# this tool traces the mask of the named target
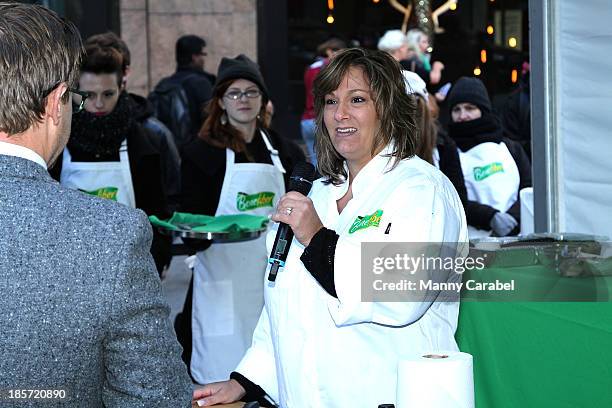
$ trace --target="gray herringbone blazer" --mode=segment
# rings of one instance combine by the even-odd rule
[[[107,200],[100,199],[59,186],[39,164],[20,158],[0,154],[0,390],[5,394],[9,388],[34,389],[67,389],[69,399],[60,406],[89,407],[190,407],[192,385],[180,356],[181,351],[168,318],[169,309],[162,295],[160,282],[149,250],[152,234],[150,225],[144,213]],[[20,406],[16,402],[0,401],[0,405]],[[39,406],[33,399],[25,404]]]

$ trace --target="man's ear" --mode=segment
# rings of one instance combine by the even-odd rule
[[[47,98],[45,109],[45,115],[51,118],[55,126],[59,126],[61,115],[62,117],[62,110],[70,108],[69,107],[68,103],[64,103],[61,98],[68,92],[68,87],[66,83],[63,83],[58,86],[51,92]]]

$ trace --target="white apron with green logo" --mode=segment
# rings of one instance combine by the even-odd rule
[[[518,168],[505,143],[484,142],[465,152],[458,150],[466,187],[468,200],[474,201],[488,205],[502,212],[506,212],[517,200],[520,178]],[[469,225],[468,230],[470,239],[491,235],[491,230],[481,230]]]
[[[119,154],[120,161],[114,162],[73,162],[68,147],[64,149],[63,155],[62,168],[60,176],[60,183],[68,188],[77,189],[92,195],[113,200],[133,208],[135,208],[135,198],[127,149],[127,142],[125,139],[120,147]]]
[[[198,252],[194,266],[193,287],[191,374],[198,383],[204,384],[228,379],[251,344],[252,336],[263,306],[263,288],[268,256],[265,243],[265,233],[258,239],[244,242],[213,244],[204,251]],[[274,165],[258,163],[235,163],[235,153],[226,148],[226,171],[218,205],[215,215],[246,214],[265,216],[272,214],[280,198],[285,192],[283,176],[285,172],[277,152],[271,145],[265,134],[260,133],[270,153]]]

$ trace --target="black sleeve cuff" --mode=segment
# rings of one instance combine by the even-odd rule
[[[499,211],[494,208],[490,206],[483,204],[479,203],[475,201],[468,200],[465,208],[468,226],[469,225],[473,226],[479,229],[487,230],[491,229],[490,224],[492,217]]]
[[[339,236],[335,231],[325,228],[321,228],[313,237],[300,258],[305,267],[329,295],[337,298],[334,281],[334,259],[336,247]]]
[[[266,392],[262,388],[245,377],[237,372],[233,372],[230,374],[230,378],[236,381],[244,388],[246,392],[245,396],[240,400],[246,402],[257,401],[261,405],[266,406],[269,404],[265,398]]]

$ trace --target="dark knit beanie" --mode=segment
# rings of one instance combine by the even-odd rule
[[[269,100],[268,91],[261,74],[258,65],[246,56],[241,54],[235,58],[222,58],[219,67],[215,84],[215,91],[221,83],[223,83],[229,80],[242,79],[248,80],[256,84],[259,88],[266,100]]]
[[[456,105],[460,103],[470,103],[476,106],[484,113],[490,113],[492,110],[491,102],[489,98],[488,93],[483,83],[480,79],[472,77],[460,77],[451,88],[448,98],[448,105],[451,110]]]

